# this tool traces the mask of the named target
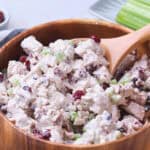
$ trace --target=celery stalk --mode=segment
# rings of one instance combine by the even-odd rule
[[[138,29],[144,26],[145,25],[150,23],[150,0],[128,0],[127,2],[122,8],[119,12],[116,18],[116,21],[133,29]]]
[[[135,3],[139,3],[146,6],[150,6],[150,0],[128,0],[128,2],[129,2],[133,3],[131,2]]]
[[[148,23],[149,22],[147,22],[143,20],[139,19],[140,18],[136,16],[132,16],[134,15],[127,13],[129,12],[123,11],[122,11],[118,14],[117,18],[117,22],[118,22],[129,27],[133,29],[138,29],[142,27]]]
[[[144,21],[147,20],[145,21],[150,21],[150,11],[148,11],[146,10],[136,6],[130,3],[127,3],[123,9],[127,11],[131,14],[133,14],[133,16],[135,16],[139,17],[140,21],[142,19],[144,19]]]

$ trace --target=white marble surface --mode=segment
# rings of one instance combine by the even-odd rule
[[[38,24],[54,20],[68,18],[95,18],[95,16],[92,16],[89,12],[89,7],[97,0],[0,0],[0,8],[4,8],[9,12],[10,18],[10,20],[7,29],[18,28],[28,28],[37,24]]]

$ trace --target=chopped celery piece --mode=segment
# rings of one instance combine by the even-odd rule
[[[131,80],[130,76],[128,75],[130,74],[126,74],[120,79],[119,83],[124,85],[130,82]]]
[[[46,48],[44,48],[41,52],[42,55],[49,55],[50,53],[50,49]]]
[[[13,88],[9,88],[7,91],[7,93],[9,96],[13,95]]]
[[[106,89],[106,94],[110,97],[113,95],[114,91],[115,90],[111,87],[110,87]]]
[[[20,81],[18,79],[14,79],[12,82],[14,86],[19,86],[20,85]]]
[[[110,83],[113,84],[117,84],[117,80],[115,79],[113,79],[113,81],[112,79]]]
[[[80,134],[76,133],[73,138],[75,140],[79,139],[81,136]]]
[[[15,75],[10,78],[9,79],[10,83],[14,86],[20,86],[21,78],[19,75]]]
[[[78,113],[74,111],[72,113],[71,111],[70,117],[71,121],[76,121],[74,120],[78,117]]]
[[[74,44],[73,40],[68,40],[68,42],[72,47]]]
[[[64,60],[65,60],[65,54],[62,52],[58,52],[60,53],[56,53],[55,57],[56,55],[56,60],[59,64],[60,63]]]

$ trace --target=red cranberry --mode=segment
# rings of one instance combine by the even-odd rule
[[[83,90],[77,90],[73,95],[74,99],[76,100],[77,99],[81,99],[82,96],[86,94],[85,93]]]
[[[0,82],[2,82],[4,78],[4,76],[1,72],[0,74]]]
[[[51,136],[50,130],[46,130],[46,131],[42,133],[41,131],[35,128],[34,129],[33,127],[32,132],[34,135],[35,136],[41,139],[49,140],[49,139]]]
[[[23,89],[31,93],[32,91],[31,87],[27,86],[24,86]]]
[[[5,18],[4,19],[4,15],[2,11],[0,11],[0,23],[2,23],[3,22]]]
[[[46,130],[46,131],[42,133],[42,138],[46,140],[50,140],[49,139],[51,136],[50,130]]]
[[[21,57],[20,55],[19,61],[23,63],[25,63],[27,58],[27,56],[23,55]]]
[[[100,41],[100,37],[99,39],[96,35],[92,35],[91,38],[92,39],[97,43],[100,43],[101,39]]]
[[[27,56],[23,55],[21,57],[20,55],[19,61],[23,63],[25,63],[27,70],[31,71],[30,70],[30,62],[31,61],[27,60]]]
[[[24,62],[26,63],[25,64],[28,71],[30,71],[30,61],[28,60]]]

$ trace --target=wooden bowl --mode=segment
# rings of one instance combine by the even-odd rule
[[[94,20],[74,19],[65,20],[57,21],[52,22],[41,25],[28,30],[14,38],[2,47],[0,51],[0,69],[7,67],[8,61],[11,59],[17,59],[23,52],[20,46],[20,42],[29,35],[35,35],[39,41],[46,45],[51,41],[53,41],[59,38],[63,38],[65,39],[81,37],[87,37],[93,34],[103,38],[114,37],[120,36],[127,33],[132,32],[132,31],[124,27],[110,23],[102,21]],[[140,130],[135,134],[106,144],[87,145],[81,146],[83,145],[69,145],[54,143],[47,141],[39,139],[30,135],[28,135],[21,130],[16,128],[1,112],[0,115],[0,150],[123,150],[121,149],[130,150],[150,150],[150,125],[146,126]]]

